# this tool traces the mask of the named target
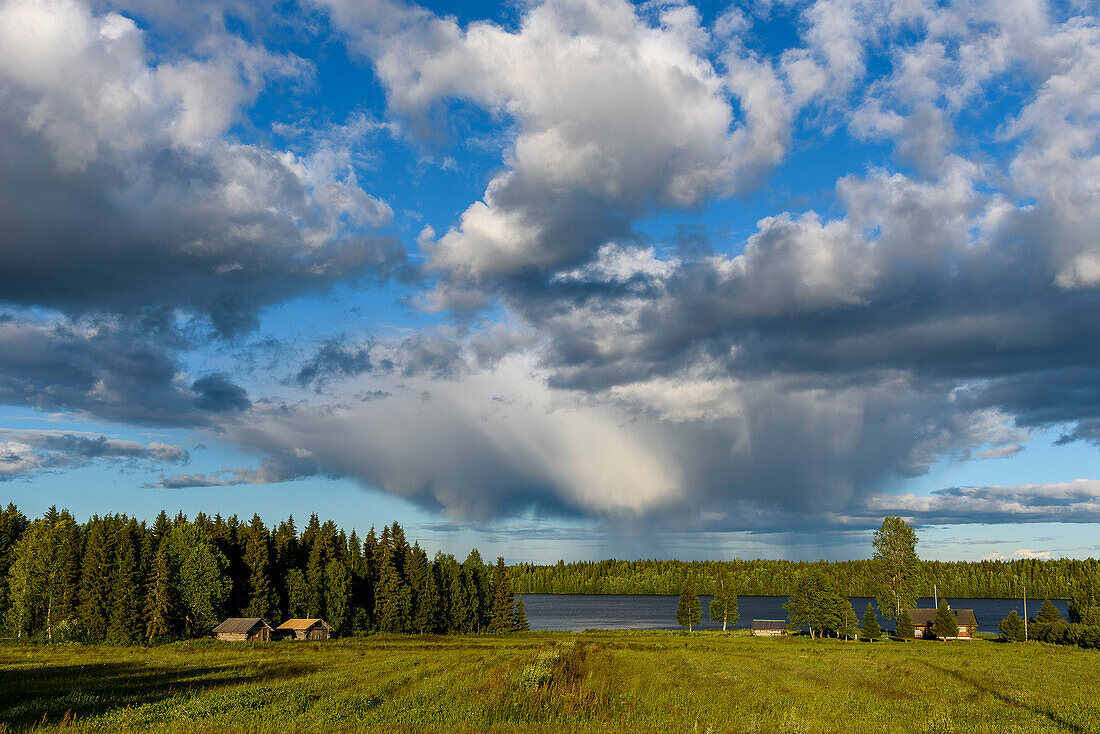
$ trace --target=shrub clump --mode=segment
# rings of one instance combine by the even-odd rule
[[[524,667],[520,674],[519,681],[520,686],[527,689],[534,689],[549,686],[554,678],[555,671],[563,659],[574,652],[576,645],[575,641],[561,643],[542,651],[538,656],[535,662]]]

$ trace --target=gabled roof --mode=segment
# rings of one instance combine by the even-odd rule
[[[754,619],[752,623],[752,630],[785,630],[787,626],[787,620],[766,620]]]
[[[912,609],[908,610],[914,626],[926,626],[933,623],[938,610],[934,609]],[[955,615],[957,624],[961,626],[976,626],[977,624],[973,609],[953,609],[951,610]]]
[[[216,633],[245,634],[250,632],[260,625],[272,629],[265,621],[260,618],[228,618],[212,630]]]
[[[288,631],[301,630],[305,630],[313,627],[319,623],[328,630],[332,632],[332,627],[322,619],[318,618],[310,619],[296,619],[288,620],[275,629]]]

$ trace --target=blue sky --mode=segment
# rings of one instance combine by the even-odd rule
[[[831,0],[734,5],[580,0],[495,4],[330,0],[267,3],[50,0],[2,0],[0,13],[0,489],[32,516],[51,506],[152,517],[160,509],[280,518],[315,513],[361,530],[396,519],[428,547],[460,552],[472,545],[517,561],[617,557],[863,557],[883,515],[900,515],[917,524],[927,558],[1095,557],[1100,506],[1100,325],[1100,206],[1100,23],[1095,2],[932,3]]]

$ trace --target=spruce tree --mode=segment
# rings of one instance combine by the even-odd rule
[[[325,594],[327,605],[327,620],[334,629],[342,633],[347,631],[351,618],[351,576],[343,562],[337,559],[329,561],[326,567],[325,574],[326,587]]]
[[[414,598],[414,607],[413,630],[419,634],[434,634],[439,631],[441,614],[441,596],[438,581],[432,563],[428,561],[425,552],[417,546],[411,560],[413,567],[410,572],[410,580],[413,584]]]
[[[156,552],[146,587],[146,598],[144,610],[145,629],[147,638],[154,641],[161,640],[175,636],[177,627],[177,608],[175,580],[172,573],[167,544],[162,542]]]
[[[98,642],[105,638],[108,624],[112,574],[111,551],[107,530],[107,518],[94,517],[89,521],[82,563],[82,571],[79,592],[79,603],[77,614],[83,636],[90,642]]]
[[[677,622],[680,626],[686,627],[690,633],[695,625],[700,623],[702,618],[701,604],[695,592],[693,582],[685,578],[682,582],[681,592],[676,615]]]
[[[411,594],[398,573],[393,561],[394,550],[387,545],[381,545],[382,554],[380,566],[380,576],[376,596],[376,606],[375,613],[378,629],[383,632],[402,633],[409,631],[411,623]]]
[[[446,615],[448,632],[467,633],[474,630],[476,622],[476,605],[470,601],[469,589],[473,586],[466,577],[462,566],[452,556],[448,556],[444,568],[443,579],[446,597]]]
[[[874,641],[881,637],[882,631],[880,626],[874,609],[871,602],[868,602],[860,629],[859,634],[865,638]]]
[[[722,623],[723,632],[727,631],[727,625],[733,625],[738,621],[739,615],[737,595],[725,575],[719,577],[717,589],[709,605],[710,620]]]
[[[114,643],[130,643],[141,639],[144,635],[141,613],[142,609],[137,560],[131,535],[126,528],[122,528],[117,534],[116,562],[113,576],[110,613],[106,639]]]
[[[245,544],[243,556],[243,564],[248,570],[248,601],[243,611],[244,617],[268,618],[275,609],[277,598],[273,590],[269,574],[271,553],[268,531],[259,516],[255,513],[245,533]]]
[[[1011,610],[1008,616],[999,622],[999,630],[1003,639],[1009,642],[1020,642],[1024,640],[1024,623],[1015,610]]]
[[[527,617],[522,595],[516,595],[518,596],[513,614],[512,629],[516,631],[530,631],[530,626]]]
[[[514,623],[512,619],[514,607],[513,595],[511,591],[510,580],[505,566],[503,557],[498,557],[494,570],[493,581],[493,598],[492,615],[489,627],[491,631],[499,632],[511,630]]]
[[[1051,603],[1049,599],[1045,599],[1035,621],[1042,623],[1052,623],[1061,618],[1060,611]]]
[[[939,638],[945,641],[949,638],[957,637],[958,632],[957,619],[951,610],[946,599],[941,600],[934,619],[932,629],[934,635]]]
[[[287,572],[285,582],[288,599],[287,617],[292,618],[307,618],[308,614],[311,595],[308,582],[303,572],[297,568],[292,568]]]
[[[915,635],[915,630],[911,615],[908,609],[902,609],[897,622],[897,636],[906,641],[914,639]]]
[[[488,626],[492,615],[492,595],[490,582],[486,567],[478,551],[475,547],[470,552],[462,565],[464,579],[467,585],[467,594],[472,616],[472,631],[479,631]]]

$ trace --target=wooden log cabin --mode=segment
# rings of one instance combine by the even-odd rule
[[[273,628],[260,618],[228,618],[212,630],[216,639],[234,641],[268,641],[272,638]]]
[[[934,635],[932,630],[937,611],[937,609],[908,609],[914,626],[914,638],[934,639]],[[973,639],[977,631],[977,623],[973,609],[951,609],[955,616],[958,629],[957,637],[951,637],[946,639]]]
[[[305,640],[322,640],[329,639],[332,635],[333,628],[322,619],[291,619],[276,627],[276,633],[280,639]]]

